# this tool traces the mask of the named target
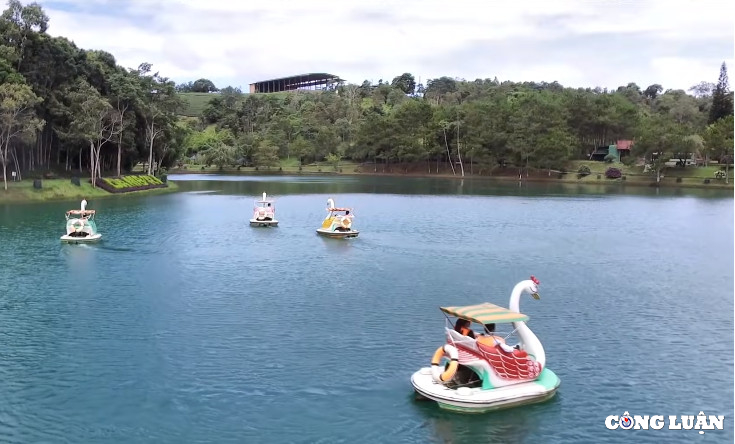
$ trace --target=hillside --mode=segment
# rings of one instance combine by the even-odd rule
[[[188,117],[200,117],[205,106],[212,98],[220,96],[218,93],[177,93],[184,101],[186,105],[184,109],[180,113],[180,115]]]

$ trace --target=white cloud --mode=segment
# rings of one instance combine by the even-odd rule
[[[212,79],[218,86],[233,85],[246,87],[249,82],[305,72],[331,72],[357,84],[366,79],[387,79],[407,71],[424,80],[444,75],[468,78],[498,77],[509,80],[556,80],[567,86],[615,87],[632,81],[644,86],[658,82],[666,88],[686,88],[702,80],[716,81],[720,62],[733,60],[733,7],[730,2],[681,0],[677,4],[662,0],[601,2],[593,1],[471,1],[337,2],[322,0],[283,2],[249,2],[238,0],[71,0],[40,1],[50,18],[49,34],[67,36],[83,48],[107,50],[125,67],[134,67],[146,60],[164,75],[181,83],[203,77]],[[596,49],[596,36],[610,43],[605,51]]]

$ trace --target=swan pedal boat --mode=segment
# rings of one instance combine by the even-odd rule
[[[96,213],[95,210],[70,210],[65,213],[66,223],[66,234],[60,237],[61,241],[67,243],[91,243],[99,241],[103,236],[98,232],[94,218]]]
[[[249,221],[251,226],[265,226],[263,227],[278,226],[278,221],[275,217],[275,207],[273,199],[268,199],[266,192],[263,191],[262,200],[256,201],[254,205],[254,212],[253,216]]]
[[[359,236],[359,231],[352,228],[353,224],[354,216],[351,208],[343,208],[335,207],[334,200],[330,198],[327,203],[327,215],[320,228],[315,231],[322,236],[337,238],[353,238]]]
[[[513,289],[508,309],[489,303],[466,306],[440,307],[447,318],[445,328],[446,342],[435,351],[431,367],[421,368],[412,375],[411,382],[419,398],[436,401],[440,408],[468,413],[481,413],[545,401],[553,397],[560,385],[560,379],[546,365],[545,351],[540,341],[526,325],[528,317],[519,311],[519,300],[522,293],[529,293],[534,299],[538,299],[538,280],[531,275],[531,279],[519,282]],[[494,331],[494,324],[510,324],[518,335],[519,342],[514,348],[505,344],[505,339]],[[492,325],[492,330],[484,327],[484,335],[476,335],[476,339],[466,335],[473,323],[482,326]],[[469,323],[464,332],[458,332],[453,328],[449,315]],[[445,356],[451,361],[445,366],[438,365]]]

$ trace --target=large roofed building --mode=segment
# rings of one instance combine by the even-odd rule
[[[328,86],[342,84],[344,80],[335,75],[326,73],[309,73],[304,74],[256,82],[250,84],[250,93],[267,93],[300,90],[311,90],[326,89]]]

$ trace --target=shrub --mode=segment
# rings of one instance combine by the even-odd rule
[[[578,172],[579,175],[584,176],[591,174],[591,172],[590,168],[586,165],[583,165],[579,167]]]
[[[127,176],[122,176],[119,178],[98,178],[95,185],[111,193],[122,193],[134,191],[138,191],[147,189],[168,187],[168,185],[155,176],[149,175],[131,175]]]
[[[616,179],[621,177],[622,175],[620,169],[612,167],[611,167],[607,169],[605,173],[605,177],[609,179]]]
[[[615,155],[611,154],[607,154],[604,158],[604,161],[607,163],[611,163],[618,159],[617,158]]]

